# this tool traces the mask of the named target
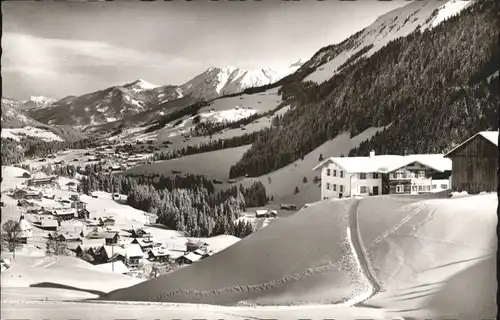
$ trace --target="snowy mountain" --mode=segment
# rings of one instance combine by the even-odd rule
[[[172,100],[177,99],[182,96],[177,90],[177,86],[159,86],[151,84],[144,80],[140,79],[120,86],[116,86],[80,96],[69,96],[55,102],[49,107],[30,110],[29,115],[43,123],[49,124],[61,124],[77,126],[82,129],[91,126],[100,125],[126,119],[134,115]]]
[[[312,82],[321,83],[329,79],[347,62],[353,62],[362,57],[368,57],[386,45],[391,41],[401,37],[404,37],[418,29],[422,31],[433,28],[470,5],[474,1],[452,0],[444,3],[440,1],[414,1],[404,6],[389,12],[379,17],[374,23],[340,43],[325,47],[320,50],[308,61],[304,63],[303,68],[316,69],[303,80]]]
[[[27,101],[21,101],[13,99],[5,98],[1,98],[1,126],[4,128],[21,128],[27,126],[37,126],[41,124],[25,114],[21,107],[25,105]]]
[[[270,69],[250,70],[249,71],[229,66],[223,68],[211,67],[202,73],[186,83],[180,86],[180,90],[185,94],[190,94],[194,97],[198,98],[211,99],[224,95],[236,93],[240,92],[247,88],[260,86],[275,82],[281,78],[279,74],[275,71]]]
[[[83,129],[88,127],[97,126],[122,120],[136,122],[136,119],[132,120],[135,115],[154,112],[161,114],[161,106],[172,100],[183,99],[189,104],[195,99],[211,100],[220,96],[240,92],[247,88],[260,86],[275,82],[281,78],[280,74],[270,69],[253,70],[249,71],[232,67],[219,68],[211,67],[181,86],[158,86],[141,79],[119,86],[112,87],[77,97],[70,96],[40,108],[29,108],[29,115],[43,123],[72,125]],[[296,65],[289,68],[296,71]],[[150,118],[149,114],[145,117],[138,118]],[[40,98],[36,101],[45,101]]]
[[[142,79],[139,79],[131,83],[124,85],[123,87],[131,90],[137,93],[154,89],[160,87],[160,86],[152,84]]]
[[[49,97],[41,96],[31,96],[29,100],[25,102],[25,107],[23,108],[27,108],[31,105],[34,105],[35,107],[42,108],[48,107],[53,103],[57,101],[57,99],[54,99]]]

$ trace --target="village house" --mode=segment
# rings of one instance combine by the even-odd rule
[[[57,176],[48,176],[50,177],[38,178],[33,178],[28,180],[28,186],[33,186],[37,187],[44,186],[49,186],[53,184],[57,181]]]
[[[207,247],[208,247],[208,243],[200,241],[188,241],[186,244],[186,251],[189,252],[193,252],[193,251]]]
[[[134,238],[131,242],[132,244],[136,244],[140,246],[142,251],[145,252],[149,251],[150,250],[154,247],[157,242],[150,238]]]
[[[106,227],[111,227],[109,228],[115,227],[115,219],[111,218],[107,217],[109,218],[100,218],[99,221],[100,225]]]
[[[411,194],[432,193],[444,191],[450,189],[450,181],[452,165],[450,160],[438,154],[428,154],[426,155],[413,155],[402,157],[401,161],[396,161],[393,165],[385,170],[388,174],[389,178],[388,180],[389,194]]]
[[[190,252],[176,259],[175,262],[179,264],[191,264],[200,260],[201,258],[202,260],[202,256],[199,255],[194,253],[195,252]]]
[[[312,169],[316,171],[321,170],[321,199],[340,198],[354,196],[367,196],[385,194],[416,194],[426,192],[438,192],[449,188],[449,177],[451,173],[451,162],[442,155],[438,154],[426,155],[409,155],[405,156],[393,155],[383,155],[377,156],[372,150],[369,157],[333,157],[325,160]]]
[[[59,219],[63,221],[66,221],[71,220],[77,217],[78,217],[78,215],[76,209],[72,208],[65,208],[63,209],[57,209],[52,211],[52,214]]]
[[[272,211],[266,210],[256,210],[256,218],[276,218],[277,216],[277,211],[275,210],[270,210]]]
[[[90,218],[90,213],[87,209],[83,208],[83,209],[78,210],[78,218],[80,219],[89,220]]]
[[[148,232],[142,228],[137,228],[139,229],[133,229],[129,231],[131,235],[131,237],[136,238],[149,238],[151,237],[151,233]]]
[[[144,254],[139,245],[135,244],[131,244],[125,248],[125,252],[126,262],[127,267],[132,268],[130,269],[138,268],[140,263],[140,260],[144,258]]]
[[[106,245],[105,245],[94,251],[96,252],[94,258],[95,258],[95,262],[99,264],[112,262],[117,261],[121,261],[125,263],[126,261],[126,256],[124,247],[120,246],[112,245],[114,246]]]
[[[33,229],[31,225],[24,217],[25,216],[21,216],[20,219],[19,224],[19,228],[20,230],[18,236],[19,243],[26,244],[28,239],[32,239],[33,237]]]
[[[81,257],[84,253],[88,253],[89,254],[93,257],[95,257],[99,251],[104,245],[105,247],[105,239],[89,239],[83,238],[81,244],[76,248],[75,252],[78,257]]]
[[[167,262],[168,261],[170,256],[170,252],[167,248],[161,247],[156,247],[147,252],[147,256],[149,261],[163,262]]]
[[[75,232],[66,232],[62,233],[49,233],[48,238],[50,240],[69,243],[70,242],[81,242],[81,239],[79,233]]]
[[[492,192],[497,190],[498,182],[498,159],[499,155],[498,150],[498,131],[484,131],[476,134],[465,141],[448,152],[445,157],[451,159],[453,169],[453,173],[451,179],[451,190],[460,192],[465,191],[471,194],[477,194],[481,192]]]
[[[50,216],[44,216],[42,217],[41,218],[40,225],[42,229],[46,230],[55,231],[57,230],[59,226],[59,222],[52,217]]]
[[[16,199],[42,199],[43,195],[43,193],[42,192],[37,190],[21,189],[16,189],[13,193],[13,198]]]
[[[119,236],[118,232],[97,232],[91,231],[93,232],[88,233],[86,237],[90,239],[105,239],[106,245],[118,244]]]

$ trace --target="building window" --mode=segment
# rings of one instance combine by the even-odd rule
[[[441,187],[441,189],[448,189],[448,185],[446,184],[442,184]]]
[[[411,178],[415,178],[415,173],[413,172],[409,172],[409,177]]]
[[[344,176],[344,171],[342,170],[340,170],[340,177],[343,178]]]
[[[327,169],[327,176],[330,176],[331,174],[331,169]]]
[[[337,185],[335,184],[333,184],[333,191],[337,191]]]
[[[412,185],[412,191],[417,191],[417,186],[416,185]]]
[[[343,185],[339,185],[339,190],[340,192],[344,192],[344,186]]]
[[[430,186],[428,185],[425,186],[425,191],[430,191]]]
[[[327,200],[328,198],[329,197],[324,197],[324,200]]]
[[[378,173],[373,173],[373,179],[378,179],[379,177]]]
[[[359,179],[364,180],[362,179],[366,179],[366,173],[360,173],[359,175]]]
[[[397,171],[397,179],[403,179],[403,171]]]
[[[418,174],[418,178],[420,179],[424,179],[425,177],[425,171],[419,171]]]
[[[433,190],[437,189],[437,185],[435,184],[433,184],[432,187]]]
[[[392,175],[393,180],[394,179],[397,179],[397,174],[395,171]]]
[[[396,188],[396,193],[404,193],[404,185],[397,185]]]
[[[360,193],[363,194],[367,193],[367,187],[365,186],[360,186]]]
[[[420,185],[419,184],[418,189],[419,192],[423,191],[423,187]]]
[[[329,190],[330,190],[330,183],[326,183],[326,189]]]
[[[337,175],[337,170],[334,169],[333,172],[333,176],[336,177]]]

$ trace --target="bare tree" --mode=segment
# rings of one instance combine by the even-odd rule
[[[13,253],[13,257],[15,260],[15,250],[19,245],[19,237],[22,232],[19,221],[9,220],[3,224],[2,243],[2,247],[6,248]]]

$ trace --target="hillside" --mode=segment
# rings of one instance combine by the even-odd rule
[[[490,281],[478,281],[480,277],[492,277],[494,268],[490,268],[494,251],[496,198],[494,194],[454,199],[423,200],[390,196],[345,200],[329,200],[311,206],[286,219],[280,219],[216,255],[170,274],[127,288],[114,291],[106,296],[106,300],[182,302],[192,303],[281,305],[286,304],[312,304],[340,302],[346,306],[361,302],[383,309],[391,320],[400,317],[433,318],[447,316],[460,319],[478,315],[482,318],[491,318],[496,309],[494,305],[494,291]],[[468,290],[451,292],[449,287],[459,279],[476,284]],[[478,206],[483,209],[478,213],[481,218],[471,218]],[[478,231],[475,236],[469,232],[471,225]],[[487,271],[487,274],[473,273],[478,268]],[[418,285],[433,286],[427,290]],[[444,298],[449,303],[439,304]],[[422,260],[422,251],[428,258]],[[232,268],[221,268],[229,264]],[[452,228],[448,221],[454,221]]]
[[[495,80],[485,80],[498,69],[498,3],[491,1],[476,3],[464,9],[461,13],[424,32],[417,31],[406,37],[396,39],[372,55],[344,68],[329,80],[319,85],[309,82],[296,82],[282,85],[282,96],[296,106],[283,116],[280,125],[261,137],[231,170],[231,178],[246,174],[257,176],[276,170],[300,158],[343,131],[350,131],[353,136],[369,127],[388,127],[369,141],[363,144],[351,154],[366,154],[372,149],[381,154],[390,153],[402,154],[405,150],[410,153],[442,152],[458,142],[478,131],[498,128],[498,87]]]
[[[274,172],[254,178],[240,178],[236,183],[248,188],[257,180],[264,184],[268,197],[273,199],[274,205],[270,206],[279,208],[279,203],[291,203],[300,208],[304,204],[321,200],[319,182],[314,180],[318,173],[311,170],[318,162],[321,154],[324,158],[335,156],[345,155],[353,148],[357,147],[364,141],[371,138],[380,129],[371,128],[350,139],[349,133],[344,133],[325,143],[306,156]],[[162,174],[166,176],[171,176],[173,171],[179,171],[183,174],[201,174],[210,179],[217,179],[222,183],[215,185],[221,188],[226,188],[230,186],[228,173],[230,168],[235,164],[250,147],[249,144],[244,146],[195,154],[139,166],[129,169],[123,173],[127,175],[149,175]],[[300,189],[298,194],[293,193],[296,186]],[[223,133],[229,134],[234,130],[229,130]],[[306,176],[306,182],[303,181]]]
[[[434,27],[438,25],[451,15],[459,12],[472,3],[471,1],[452,0],[445,3],[438,1],[414,1],[400,8],[391,11],[381,16],[372,24],[366,28],[358,32],[341,43],[323,48],[319,51],[308,61],[304,64],[304,68],[315,68],[314,72],[305,77],[303,81],[312,81],[318,84],[328,80],[341,69],[347,65],[354,62],[363,56],[368,57],[379,50],[390,42],[398,38],[406,36],[418,29],[423,30]]]

